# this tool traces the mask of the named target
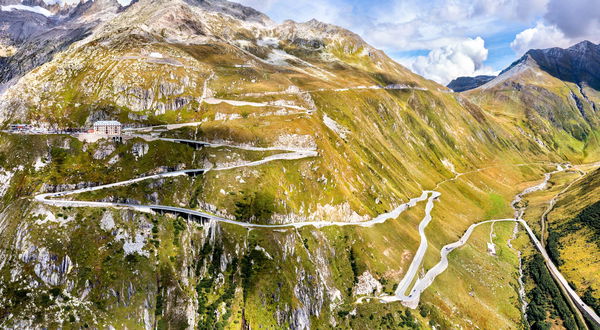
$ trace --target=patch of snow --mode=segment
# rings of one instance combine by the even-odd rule
[[[270,52],[266,60],[267,63],[278,66],[288,66],[289,64],[286,60],[292,59],[294,57],[282,50],[276,49]]]
[[[114,156],[107,162],[110,165],[112,165],[116,163],[120,160],[120,156],[118,154]]]
[[[254,66],[251,64],[235,64],[234,67],[239,68],[250,68]],[[254,80],[253,78],[253,82],[255,82]]]
[[[243,40],[239,39],[240,40],[233,40],[233,43],[237,45],[238,47],[246,49],[250,48],[254,45],[249,41],[247,40]]]
[[[18,4],[14,5],[0,6],[0,11],[25,11],[33,12],[47,17],[54,16],[51,12],[46,9],[39,6],[28,6],[20,4]]]
[[[495,236],[494,231],[494,227],[495,224],[494,221],[491,225],[489,237],[491,241],[487,242],[487,250],[490,255],[495,256],[496,254],[496,247],[494,243],[493,244],[493,239]]]
[[[458,174],[455,169],[455,168],[454,164],[447,159],[443,159],[442,162],[445,167],[453,173],[456,174]]]
[[[496,255],[496,253],[495,244],[490,242],[487,242],[487,249],[488,253],[489,253],[494,256]]]

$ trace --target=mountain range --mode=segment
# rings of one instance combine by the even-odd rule
[[[580,85],[585,85],[593,88],[596,90],[600,89],[598,81],[598,71],[600,63],[598,56],[600,46],[587,41],[583,41],[566,49],[559,48],[541,49],[530,50],[517,61],[501,72],[500,75],[509,71],[515,66],[527,61],[533,61],[544,71],[558,79]],[[496,76],[484,76],[466,77],[458,77],[449,83],[447,86],[456,92],[460,92],[477,88],[495,78]]]
[[[517,220],[527,222],[588,306],[593,309],[599,298],[598,260],[577,262],[568,251],[599,253],[593,227],[585,219],[599,200],[593,192],[598,178],[594,163],[600,161],[600,89],[599,46],[586,41],[566,49],[531,50],[496,77],[459,78],[446,87],[415,74],[347,29],[317,21],[277,23],[254,9],[222,0],[139,0],[125,6],[114,0],[51,3],[42,1],[0,0],[0,122],[5,128],[21,122],[36,127],[32,134],[6,131],[0,134],[0,328],[295,328],[421,327],[454,328],[584,327],[594,323],[559,288]],[[125,132],[118,140],[86,139],[84,134],[67,133],[88,130],[99,120],[119,120]],[[426,284],[428,272],[442,266],[444,253],[449,253],[445,269]],[[467,234],[463,247],[444,250]],[[578,203],[566,203],[585,191]],[[405,285],[411,292],[396,292]]]

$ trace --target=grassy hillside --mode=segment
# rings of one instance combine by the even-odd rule
[[[595,170],[588,174],[564,193],[557,203],[555,208],[549,215],[549,235],[548,246],[553,252],[554,257],[560,265],[561,270],[581,295],[587,297],[587,299],[597,311],[599,306],[597,302],[600,297],[600,279],[598,275],[600,271],[600,265],[598,261],[600,257],[600,247],[598,239],[598,213],[600,181],[600,170]]]
[[[484,327],[516,328],[524,326],[518,294],[519,251],[531,251],[522,233],[512,238],[512,223],[478,227],[467,245],[451,254],[449,268],[425,291],[418,309],[410,310],[399,303],[385,304],[369,298],[358,304],[359,297],[392,292],[407,270],[419,244],[418,226],[425,215],[423,201],[394,219],[371,227],[244,228],[233,224],[211,222],[202,224],[175,217],[114,208],[56,208],[36,202],[32,197],[41,192],[70,190],[183,169],[213,168],[201,176],[163,178],[71,196],[75,200],[159,204],[189,208],[247,222],[275,224],[305,221],[358,221],[374,218],[431,189],[441,192],[426,230],[429,246],[418,274],[423,274],[439,261],[441,247],[460,238],[472,223],[514,216],[510,203],[516,194],[539,182],[556,162],[581,163],[599,159],[597,137],[598,117],[585,117],[569,99],[574,87],[544,76],[538,81],[529,76],[525,88],[506,85],[484,92],[456,94],[403,68],[350,32],[319,22],[272,24],[238,17],[253,13],[248,10],[231,16],[182,1],[142,0],[42,66],[35,68],[0,96],[0,112],[3,124],[24,121],[40,126],[62,128],[87,126],[99,119],[118,119],[129,127],[196,122],[195,126],[176,129],[153,128],[146,135],[223,142],[231,146],[197,149],[187,145],[138,137],[126,138],[121,144],[105,141],[86,143],[67,135],[0,135],[0,278],[0,327],[13,327],[218,328],[264,327],[319,328],[465,328]],[[217,170],[213,169],[259,160],[283,152],[278,150],[314,149],[318,156],[294,160],[276,160],[256,166]],[[550,191],[531,199],[527,216],[536,217]],[[566,199],[557,204],[556,213],[565,207],[589,206],[585,199],[572,204]],[[556,189],[572,178],[567,174],[554,178]],[[272,148],[258,151],[239,149],[230,145]],[[488,238],[497,246],[496,256],[487,251]],[[592,185],[578,188],[591,195]],[[559,222],[550,217],[551,229]]]
[[[598,161],[599,135],[598,130],[600,119],[586,97],[590,94],[592,100],[598,96],[598,91],[586,87],[584,96],[578,85],[560,80],[543,71],[531,58],[523,58],[517,65],[494,80],[478,88],[464,93],[468,98],[503,122],[516,127],[520,134],[531,137],[544,149],[550,150],[559,155],[585,163]]]

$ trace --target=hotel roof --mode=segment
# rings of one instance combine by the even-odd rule
[[[111,126],[112,125],[120,125],[122,124],[118,121],[96,121],[94,124],[94,126],[99,125]]]

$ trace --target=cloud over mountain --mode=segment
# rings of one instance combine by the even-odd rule
[[[426,56],[419,56],[413,59],[408,59],[402,62],[417,73],[443,84],[447,84],[452,79],[459,76],[467,76],[487,74],[491,74],[493,70],[483,64],[488,56],[488,51],[485,47],[484,40],[479,37],[473,39],[469,38],[456,43],[434,49]]]
[[[535,26],[527,29],[517,34],[511,45],[517,55],[521,55],[530,49],[537,49],[555,47],[567,47],[583,40],[589,40],[593,42],[600,42],[600,0],[574,0],[570,1],[556,0],[550,0],[544,8],[543,18],[537,22]]]
[[[548,3],[547,12],[544,17],[549,23],[557,26],[568,38],[578,38],[599,37],[600,27],[600,0],[572,0],[568,1],[558,0],[552,0]]]
[[[567,47],[572,43],[570,39],[566,37],[564,33],[560,29],[553,25],[545,25],[544,23],[538,22],[536,26],[525,30],[516,35],[515,39],[511,42],[511,46],[517,54],[522,55],[530,49],[538,49],[554,47]]]

